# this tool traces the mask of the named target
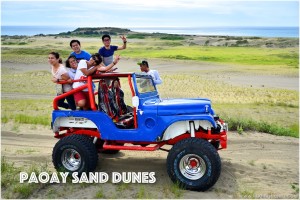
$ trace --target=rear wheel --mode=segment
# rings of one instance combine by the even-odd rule
[[[52,156],[52,160],[55,167],[57,171],[77,172],[80,174],[83,172],[89,172],[94,171],[97,165],[98,159],[98,155],[95,146],[92,141],[87,136],[81,135],[70,135],[59,140],[54,147]]]
[[[221,161],[217,151],[210,143],[205,140],[197,138],[189,138],[178,142],[173,146],[168,155],[167,160],[167,167],[168,173],[171,179],[175,183],[179,183],[179,186],[185,189],[201,191],[205,191],[214,185],[218,179],[220,175],[221,171]]]

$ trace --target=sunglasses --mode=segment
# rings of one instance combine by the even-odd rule
[[[110,39],[105,39],[102,41],[106,42],[111,40]]]
[[[96,56],[92,56],[92,58],[95,62],[96,64],[100,64],[100,62]]]

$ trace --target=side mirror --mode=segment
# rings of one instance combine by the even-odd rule
[[[139,104],[139,97],[137,96],[133,96],[132,99],[132,103],[133,107],[134,107],[138,108]]]

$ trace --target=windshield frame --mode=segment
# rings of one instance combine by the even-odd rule
[[[158,94],[156,86],[151,76],[147,74],[134,74],[133,77],[134,81],[134,85],[136,93],[136,95],[137,95],[141,98],[153,96],[157,96]],[[145,92],[142,92],[141,89],[139,81],[137,80],[142,79],[149,80],[148,84],[151,83],[150,87],[152,87],[151,89]]]

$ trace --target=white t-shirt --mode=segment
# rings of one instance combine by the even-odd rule
[[[68,72],[66,68],[65,69],[64,65],[60,64],[60,65],[57,71],[55,72],[54,73],[54,69],[52,65],[52,72],[51,70],[53,77],[55,77],[56,79],[60,79],[60,80],[62,79],[62,75],[67,73],[68,75]],[[68,92],[68,91],[72,90],[72,88],[71,84],[63,84],[63,88],[64,92]]]
[[[154,81],[155,85],[163,83],[162,82],[162,81],[159,75],[157,70],[150,70],[146,73],[149,75],[151,75]]]
[[[75,80],[83,78],[85,78],[88,76],[84,76],[86,75],[80,70],[83,69],[87,69],[87,60],[80,60],[80,63],[79,61],[78,65],[74,79]],[[74,82],[73,84],[73,88],[77,88],[81,86],[86,84],[86,81],[83,81],[79,82]],[[88,91],[88,88],[85,89],[81,91]],[[89,68],[91,69],[94,67]]]

